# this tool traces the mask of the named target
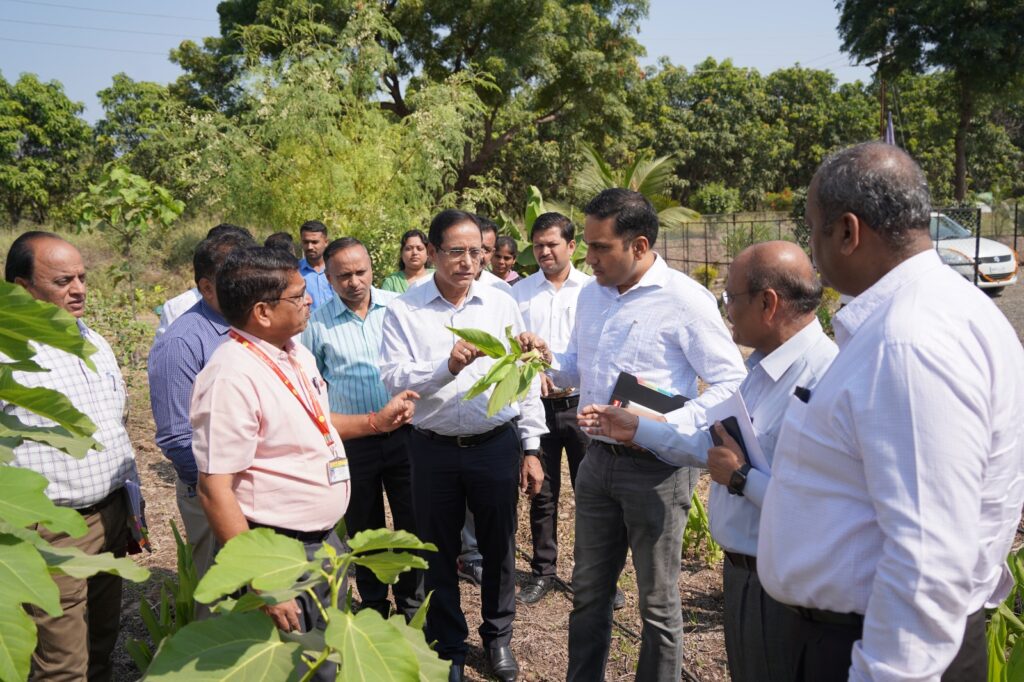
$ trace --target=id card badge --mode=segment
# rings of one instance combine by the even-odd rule
[[[341,457],[334,457],[327,464],[327,474],[330,485],[334,485],[350,480],[350,472],[347,458]]]

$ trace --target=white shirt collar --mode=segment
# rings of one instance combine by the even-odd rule
[[[823,330],[819,321],[816,316],[811,322],[776,349],[766,356],[762,356],[758,364],[773,381],[778,381],[796,361],[806,354],[807,350],[817,342],[823,334]]]

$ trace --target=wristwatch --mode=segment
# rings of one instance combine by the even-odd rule
[[[524,456],[532,456],[540,458],[540,450],[536,449],[524,450]]]
[[[747,480],[747,475],[751,468],[750,462],[746,462],[738,469],[732,473],[727,488],[730,494],[742,496]]]

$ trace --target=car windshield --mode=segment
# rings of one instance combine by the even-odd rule
[[[948,239],[954,239],[969,238],[973,235],[970,231],[949,217],[944,215],[932,216],[930,220],[930,235],[932,240],[936,241]]]

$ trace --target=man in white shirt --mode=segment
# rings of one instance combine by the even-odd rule
[[[575,325],[566,352],[554,354],[553,380],[559,386],[579,385],[582,405],[607,404],[620,372],[628,372],[667,390],[694,398],[668,418],[683,427],[704,422],[704,409],[734,394],[745,374],[741,357],[724,324],[713,294],[690,278],[671,269],[652,249],[658,234],[658,216],[650,202],[639,193],[620,188],[603,191],[587,205],[584,233],[588,246],[587,260],[597,279],[579,295]],[[678,680],[682,670],[682,617],[677,580],[682,536],[698,471],[660,460],[650,452],[592,440],[576,478],[575,566],[572,579],[575,592],[569,628],[569,680],[602,680],[609,649],[616,582],[631,549],[644,625],[637,671],[637,680]],[[702,395],[696,398],[698,376],[708,384]]]
[[[466,402],[462,397],[495,363],[472,344],[458,338],[445,327],[482,329],[503,340],[508,325],[516,335],[526,330],[514,299],[474,280],[482,251],[480,228],[473,214],[447,209],[433,218],[428,235],[428,252],[437,269],[429,281],[392,301],[384,316],[381,352],[381,378],[392,395],[408,389],[419,394],[409,445],[415,515],[419,537],[438,546],[438,553],[429,557],[424,588],[434,592],[426,622],[426,634],[442,658],[452,661],[449,680],[463,680],[467,627],[461,608],[456,563],[461,546],[460,534],[467,505],[476,518],[482,562],[480,633],[493,675],[504,681],[515,680],[519,669],[510,648],[515,606],[515,539],[517,487],[533,496],[540,488],[544,475],[539,458],[540,436],[546,433],[538,380],[534,381],[526,397],[487,417],[487,405],[492,389]]]
[[[531,575],[520,591],[518,601],[528,604],[536,603],[552,589],[557,573],[557,513],[561,484],[561,457],[564,448],[568,462],[571,484],[575,486],[576,474],[586,452],[586,440],[575,421],[580,394],[576,386],[556,387],[547,375],[542,375],[542,399],[549,433],[540,439],[545,478],[540,493],[533,498],[530,511],[530,521],[533,544]],[[571,258],[576,246],[574,224],[565,216],[554,211],[538,216],[531,228],[530,235],[539,270],[518,283],[511,293],[518,303],[528,330],[546,340],[553,352],[565,352],[574,325],[577,300],[581,290],[594,279],[573,267]]]
[[[924,173],[907,154],[893,145],[866,142],[826,158],[811,183],[806,214],[813,258],[824,278],[840,292],[856,297],[833,318],[840,353],[814,390],[796,389],[779,434],[771,480],[762,509],[757,568],[766,591],[801,614],[788,636],[797,680],[985,680],[987,675],[984,606],[1004,596],[1005,559],[1020,519],[1024,490],[1020,476],[1024,457],[1024,352],[1012,327],[987,297],[942,263],[929,240],[930,201]]]
[[[724,573],[725,637],[730,677],[735,682],[788,682],[792,667],[783,638],[794,613],[762,591],[757,572],[757,546],[760,511],[770,476],[768,467],[753,468],[727,434],[722,439],[734,447],[712,447],[711,427],[680,431],[672,424],[639,417],[619,407],[597,405],[585,407],[579,418],[586,432],[649,448],[666,461],[709,468],[713,482],[708,503],[712,535],[725,551]],[[731,265],[723,298],[735,342],[755,349],[747,361],[748,373],[739,390],[750,416],[756,440],[770,468],[785,407],[796,386],[812,388],[828,368],[839,349],[824,333],[816,316],[823,289],[807,255],[794,243],[776,241],[756,244],[739,253]]]

